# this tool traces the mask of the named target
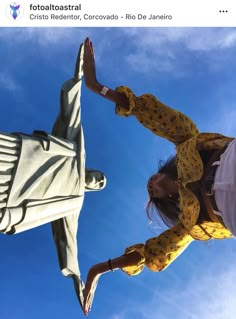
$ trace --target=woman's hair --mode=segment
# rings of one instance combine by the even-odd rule
[[[149,219],[153,221],[153,217],[154,212],[157,212],[160,217],[165,224],[169,227],[171,227],[175,225],[178,221],[179,210],[178,205],[178,201],[179,197],[178,195],[173,198],[173,195],[170,199],[169,197],[165,198],[150,198],[146,208],[147,214]],[[177,180],[178,178],[176,162],[176,157],[172,155],[166,162],[160,161],[159,164],[158,173],[161,173],[166,175],[174,180]]]
[[[178,216],[180,212],[179,207],[179,193],[171,197],[161,198],[150,198],[147,205],[146,210],[149,219],[153,222],[153,214],[156,213],[167,226],[171,227],[177,224],[179,220]],[[176,181],[177,181],[178,177],[176,162],[176,156],[171,156],[166,162],[160,161],[158,171],[157,173],[161,173],[166,175]],[[198,199],[200,204],[200,212],[199,217],[197,223],[199,223],[204,220],[209,220],[209,219],[202,197],[200,190],[197,184],[196,184],[191,187],[193,192]],[[213,151],[199,151],[200,155],[204,165],[205,166],[209,159]]]

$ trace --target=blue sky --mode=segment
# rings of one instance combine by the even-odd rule
[[[218,132],[232,136],[236,136],[236,59],[236,28],[65,28],[2,29],[0,35],[0,58],[1,130],[6,132],[21,131],[29,133],[36,129],[50,131],[57,114],[59,105],[59,94],[62,83],[73,75],[74,64],[80,43],[89,35],[95,47],[98,80],[103,84],[114,88],[119,85],[127,85],[138,95],[149,93],[156,95],[161,101],[185,113],[193,119],[201,131]],[[83,87],[82,96],[82,114],[87,153],[87,166],[105,171],[108,181],[106,189],[101,192],[87,194],[80,217],[78,239],[80,267],[84,281],[89,267],[95,263],[121,255],[126,247],[135,243],[145,242],[148,238],[158,235],[163,229],[161,225],[155,224],[150,226],[144,209],[147,199],[146,184],[148,177],[156,171],[159,160],[166,159],[175,152],[171,143],[154,135],[138,123],[135,118],[122,118],[115,115],[114,105]],[[164,319],[168,318],[209,319],[235,318],[236,278],[235,268],[236,258],[235,239],[205,242],[195,242],[169,267],[161,273],[154,273],[146,269],[139,276],[129,277],[120,271],[104,275],[100,281],[89,318],[130,319]],[[83,318],[71,281],[60,274],[50,227],[50,224],[13,236],[0,235],[1,257],[0,269],[1,275],[1,318],[13,319],[44,318]]]

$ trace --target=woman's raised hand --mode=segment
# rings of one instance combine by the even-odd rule
[[[86,87],[90,89],[92,91],[117,104],[125,109],[129,109],[129,101],[127,97],[122,93],[115,91],[108,87],[103,85],[97,81],[96,74],[96,69],[95,62],[94,51],[92,43],[89,39],[88,37],[84,42],[84,56],[83,67],[84,79]]]
[[[84,290],[83,292],[84,296],[84,300],[83,309],[85,315],[89,315],[88,314],[91,309],[92,304],[93,302],[94,296],[98,282],[99,279],[102,273],[99,270],[99,263],[98,265],[94,265],[89,271],[87,277]]]
[[[95,63],[94,52],[92,43],[89,39],[87,37],[84,43],[84,55],[83,68],[85,85],[90,89],[96,93],[99,93],[97,92],[99,84],[96,78],[96,70]]]

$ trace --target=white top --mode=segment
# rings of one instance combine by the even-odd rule
[[[216,202],[219,210],[219,214],[222,218],[226,226],[231,232],[236,237],[236,139],[234,139],[229,145],[224,153],[221,155],[220,160],[217,164],[219,165],[216,171],[213,188]]]

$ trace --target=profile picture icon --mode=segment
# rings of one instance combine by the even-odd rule
[[[10,20],[15,20],[21,18],[23,14],[23,6],[20,4],[16,2],[13,2],[9,4],[7,8],[7,14],[8,18],[12,19]]]

